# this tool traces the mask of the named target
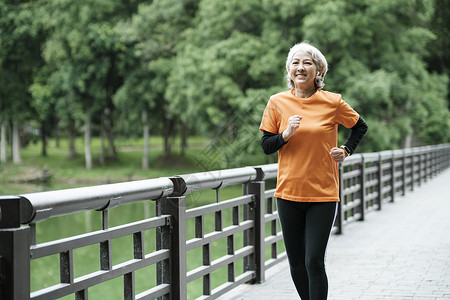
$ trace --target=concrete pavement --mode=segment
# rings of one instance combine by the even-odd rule
[[[327,252],[327,271],[329,282],[329,300],[382,300],[386,299],[399,300],[435,300],[450,299],[450,168],[403,196],[396,197],[395,202],[384,204],[382,211],[376,211],[366,214],[366,221],[353,223],[344,228],[344,235],[333,235],[330,239]],[[266,274],[266,282],[256,285],[242,285],[220,298],[222,300],[260,299],[282,300],[299,299],[290,277],[287,260],[268,270]]]

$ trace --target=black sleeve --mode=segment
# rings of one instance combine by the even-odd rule
[[[278,134],[274,134],[266,131],[264,131],[261,140],[261,146],[265,154],[268,155],[273,153],[279,150],[286,143],[283,139],[282,137],[282,133]]]
[[[365,121],[360,117],[356,124],[351,128],[351,131],[349,136],[344,144],[350,151],[350,154],[353,154],[357,146],[366,132],[368,128],[368,127]]]

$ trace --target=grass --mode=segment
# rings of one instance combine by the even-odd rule
[[[197,158],[210,141],[202,137],[191,137],[188,141],[189,146],[184,155],[180,154],[179,140],[175,140],[170,158],[163,155],[163,139],[159,137],[152,137],[150,141],[150,153],[149,158],[150,168],[146,170],[142,169],[142,139],[116,139],[117,159],[113,161],[107,161],[105,165],[99,165],[100,147],[100,139],[93,139],[91,145],[94,167],[88,171],[85,167],[85,159],[83,151],[83,140],[80,138],[76,140],[77,157],[68,158],[68,140],[61,140],[58,147],[54,140],[49,140],[46,157],[41,156],[41,143],[31,144],[21,150],[21,163],[16,165],[11,162],[0,164],[0,194],[14,194],[24,192],[16,190],[20,187],[28,192],[32,192],[40,188],[27,185],[20,185],[14,184],[28,174],[41,174],[45,168],[52,176],[51,187],[39,187],[45,189],[57,189],[69,187],[93,185],[169,176],[204,171]]]
[[[200,136],[188,137],[188,147],[182,156],[179,139],[174,139],[171,156],[165,157],[163,147],[164,142],[162,137],[154,136],[150,138],[149,169],[142,169],[143,144],[142,139],[133,139],[119,138],[115,140],[117,152],[117,159],[108,161],[103,165],[99,164],[100,150],[100,138],[94,138],[91,143],[91,148],[93,160],[93,168],[88,171],[85,167],[85,159],[83,151],[83,139],[79,137],[76,141],[77,156],[73,158],[68,158],[68,140],[61,139],[57,147],[55,140],[48,141],[47,156],[43,157],[41,153],[41,142],[30,144],[21,150],[21,163],[17,165],[10,161],[0,165],[0,195],[11,194],[17,194],[82,186],[87,186],[136,180],[170,176],[222,169],[223,162],[217,161],[224,157],[211,153],[210,140]],[[52,175],[51,186],[40,186],[24,184],[18,184],[24,177],[42,174],[45,169]],[[261,150],[260,156],[256,155],[250,160],[246,161],[247,165],[265,164],[266,160]]]

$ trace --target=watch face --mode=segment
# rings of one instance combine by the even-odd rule
[[[346,146],[342,145],[340,148],[344,150],[346,152],[347,156],[350,156],[350,152],[348,148]]]

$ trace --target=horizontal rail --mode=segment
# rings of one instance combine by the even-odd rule
[[[53,299],[82,290],[101,283],[107,280],[122,276],[134,270],[143,268],[156,263],[157,262],[170,258],[170,254],[169,250],[166,249],[162,250],[158,250],[147,255],[146,255],[144,259],[135,259],[113,266],[111,270],[101,270],[76,278],[72,284],[66,284],[62,283],[31,293],[31,299],[41,300]]]
[[[249,167],[245,167],[243,168],[239,168],[222,170],[205,172],[182,175],[178,176],[184,180],[186,187],[185,191],[183,191],[184,196],[193,192],[208,189],[217,189],[222,188],[226,186],[245,183],[256,179],[257,174],[255,168]]]
[[[224,238],[254,227],[254,221],[250,220],[245,220],[247,221],[240,222],[239,226],[235,225],[231,225],[225,228],[221,231],[216,231],[206,234],[201,238],[193,238],[187,241],[186,246],[186,250],[188,251],[204,245],[209,244],[220,239]]]
[[[95,210],[105,210],[122,204],[145,200],[154,200],[166,197],[172,194],[174,185],[170,178],[158,178],[152,179],[88,187],[76,188],[63,190],[34,193],[20,195],[21,199],[21,214],[20,218],[22,224],[38,222],[51,217],[64,215],[82,211]]]
[[[175,194],[179,195],[183,194],[186,195],[196,191],[208,189],[218,189],[226,186],[245,183],[256,179],[257,175],[256,169],[251,167],[238,168],[182,175],[169,178],[160,178],[119,183],[44,192],[25,194],[21,195],[20,223],[25,224],[33,223],[44,220],[48,218],[82,211],[97,210],[106,210],[123,204],[146,200],[155,200],[167,197]],[[182,186],[176,186],[176,179],[181,179],[185,185]],[[275,166],[270,166],[267,170],[272,170]]]
[[[190,282],[199,278],[207,274],[209,274],[228,264],[233,261],[236,261],[249,255],[254,253],[254,246],[244,246],[244,247],[236,251],[234,255],[226,255],[219,258],[211,262],[211,264],[205,266],[201,266],[187,273],[187,282]]]
[[[245,196],[238,197],[234,199],[227,200],[217,203],[206,205],[199,207],[190,209],[186,211],[186,218],[188,219],[207,214],[234,207],[240,205],[251,203],[254,199],[254,195],[243,195]]]
[[[215,298],[225,294],[227,292],[238,286],[247,282],[248,282],[255,277],[255,273],[252,271],[247,271],[242,274],[236,277],[234,282],[228,282],[212,290],[211,296]],[[209,297],[205,296],[204,296],[197,298],[198,300],[202,299],[206,299]]]
[[[74,249],[96,244],[106,240],[110,240],[134,233],[150,229],[169,225],[171,216],[167,215],[161,216],[114,227],[107,230],[101,230],[79,235],[73,237],[65,238],[48,242],[42,243],[38,245],[32,245],[30,248],[30,258],[34,259],[55,254]]]

